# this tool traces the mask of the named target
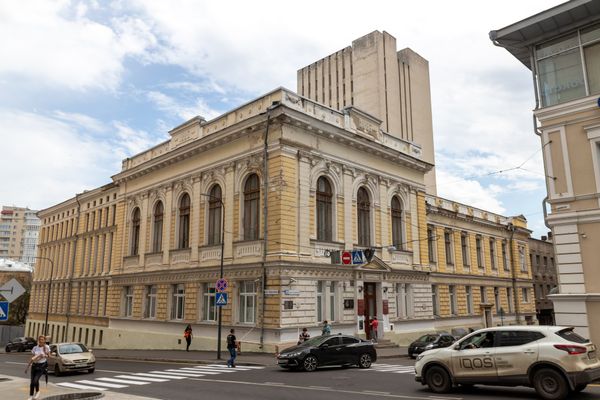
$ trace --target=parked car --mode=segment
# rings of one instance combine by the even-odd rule
[[[58,376],[67,371],[86,371],[89,373],[93,373],[95,369],[95,361],[96,361],[91,349],[88,349],[83,343],[59,343],[50,345],[50,356],[48,360],[48,369]]]
[[[420,337],[409,345],[408,350],[408,354],[410,358],[415,358],[424,351],[439,348],[447,347],[455,342],[455,337],[448,333],[442,332],[444,333],[438,333],[426,334]]]
[[[30,337],[18,337],[13,339],[6,344],[5,350],[7,353],[13,351],[21,352],[31,350],[37,343],[35,339]]]
[[[376,350],[372,342],[351,336],[343,335],[335,335],[319,336],[308,340],[299,345],[285,349],[277,357],[279,366],[286,369],[302,370],[311,372],[322,366],[340,365],[344,366],[357,365],[361,368],[369,368],[377,358]]]
[[[455,385],[472,386],[476,384],[512,386],[528,386],[534,388],[540,398],[551,400],[565,400],[570,394],[584,390],[588,383],[600,378],[600,362],[597,356],[596,346],[577,334],[572,327],[542,326],[508,326],[483,329],[470,334],[450,347],[426,351],[419,355],[415,364],[416,380],[429,387],[434,393],[448,393]]]

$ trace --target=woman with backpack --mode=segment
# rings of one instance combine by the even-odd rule
[[[187,344],[186,351],[190,352],[189,351],[189,347],[190,347],[193,336],[192,332],[192,328],[190,324],[188,324],[184,331],[184,337],[186,341]]]

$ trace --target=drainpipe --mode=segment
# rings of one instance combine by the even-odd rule
[[[513,301],[515,308],[515,314],[517,323],[521,322],[519,302],[518,301],[517,283],[516,279],[515,270],[513,240],[515,229],[514,225],[512,223],[508,223],[508,228],[510,232],[510,252],[511,268],[513,295]]]
[[[262,267],[262,297],[261,326],[260,343],[259,348],[263,350],[264,344],[264,338],[265,326],[264,319],[266,303],[266,298],[265,293],[267,280],[266,261],[267,255],[268,223],[268,183],[269,179],[268,168],[268,137],[271,118],[270,112],[280,104],[279,102],[273,102],[273,104],[266,109],[267,117],[263,148],[263,242]]]
[[[72,283],[75,267],[77,252],[79,236],[78,230],[79,232],[80,214],[81,204],[79,200],[79,194],[76,194],[75,197],[77,204],[77,213],[75,225],[75,239],[73,253],[71,260],[72,271],[69,271],[67,289],[67,302],[66,317],[65,336],[62,341],[67,341],[69,333],[69,325],[70,323],[71,309]]]

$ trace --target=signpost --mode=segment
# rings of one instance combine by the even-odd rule
[[[9,302],[5,301],[1,301],[3,302],[0,302],[0,322],[6,321],[8,320],[9,312]]]

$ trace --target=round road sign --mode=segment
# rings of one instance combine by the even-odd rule
[[[351,252],[345,251],[343,252],[342,253],[342,257],[341,257],[343,265],[344,264],[351,264],[352,260]]]
[[[215,287],[218,292],[222,292],[227,290],[228,284],[227,280],[223,278],[220,278],[220,279],[216,281]]]

